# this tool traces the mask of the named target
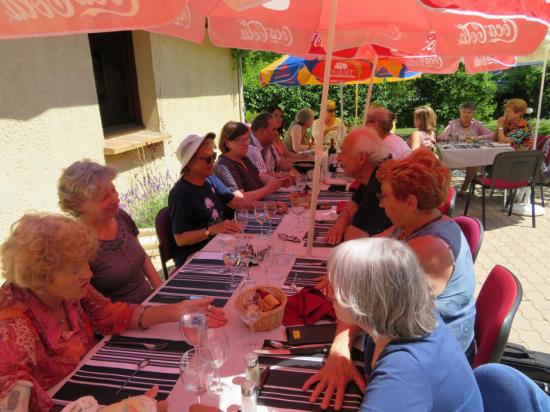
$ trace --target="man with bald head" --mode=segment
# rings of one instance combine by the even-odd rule
[[[402,138],[392,133],[391,132],[395,118],[394,113],[382,107],[376,108],[368,111],[366,126],[374,128],[383,140],[384,144],[391,154],[393,159],[401,159],[408,156],[411,152],[410,148]]]
[[[386,215],[384,209],[380,208],[378,196],[381,190],[380,185],[376,177],[376,172],[381,163],[391,156],[377,132],[372,128],[365,127],[356,129],[349,133],[345,138],[339,156],[345,174],[361,182],[359,187],[338,218],[336,222],[327,234],[327,243],[332,244],[337,244],[345,240],[376,235],[391,226],[391,222]]]

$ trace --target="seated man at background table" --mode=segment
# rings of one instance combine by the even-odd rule
[[[394,123],[395,117],[394,113],[389,110],[382,107],[378,107],[368,111],[366,126],[374,128],[383,140],[385,146],[390,153],[393,159],[401,159],[408,156],[411,152],[410,148],[404,140],[399,136],[391,132]]]
[[[357,238],[376,235],[391,226],[391,222],[386,215],[385,211],[379,205],[380,184],[376,178],[376,172],[383,161],[389,158],[390,154],[383,141],[374,128],[358,128],[349,133],[344,139],[339,156],[345,174],[359,181],[359,187],[338,218],[336,222],[327,234],[327,243],[334,245],[343,241]]]

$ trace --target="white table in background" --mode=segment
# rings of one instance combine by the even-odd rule
[[[468,167],[484,166],[493,164],[495,156],[499,153],[512,151],[514,150],[510,145],[493,147],[488,145],[479,145],[478,147],[468,144],[442,144],[438,145],[441,156],[441,160],[444,166],[453,169],[462,169]]]

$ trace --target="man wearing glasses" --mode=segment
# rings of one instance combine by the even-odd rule
[[[341,163],[345,174],[361,182],[358,188],[354,193],[352,199],[348,202],[335,223],[327,233],[327,243],[334,245],[346,240],[376,235],[391,226],[391,222],[383,209],[379,205],[378,197],[381,191],[380,184],[376,178],[376,172],[378,168],[390,155],[378,133],[373,128],[365,127],[351,131],[344,139],[338,159]]]

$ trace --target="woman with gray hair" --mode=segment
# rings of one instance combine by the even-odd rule
[[[471,368],[462,350],[435,310],[429,286],[415,253],[403,242],[386,238],[372,238],[347,241],[333,250],[328,263],[329,283],[336,314],[340,322],[353,326],[354,333],[362,331],[366,334],[365,345],[365,374],[368,379],[360,411],[402,411],[407,410],[440,411],[461,410],[476,411],[483,410],[482,399]],[[326,373],[322,370],[305,382],[303,390],[319,382],[312,395],[313,403],[326,387]],[[327,407],[335,386],[328,386],[322,406]],[[343,395],[336,399],[335,409],[341,406]]]
[[[312,137],[308,130],[308,129],[312,127],[314,120],[314,112],[309,108],[304,108],[296,112],[295,119],[291,124],[285,134],[284,142],[290,152],[297,152],[311,149],[312,141]]]
[[[47,390],[56,385],[75,368],[86,354],[96,343],[95,331],[104,334],[118,334],[127,329],[144,329],[157,324],[176,321],[184,311],[195,310],[206,313],[209,327],[219,327],[227,322],[223,310],[209,306],[213,299],[187,300],[169,305],[145,306],[121,302],[113,303],[89,284],[92,274],[89,263],[99,247],[94,231],[79,220],[58,214],[27,214],[14,224],[8,237],[0,249],[2,275],[6,281],[0,289],[0,403],[15,390],[16,383],[21,380],[33,383],[29,406],[30,411],[45,411],[50,409],[53,405]]]
[[[112,181],[118,173],[115,169],[85,159],[73,163],[63,171],[58,181],[58,196],[61,209],[76,217],[93,230],[99,240],[99,251],[90,264],[93,274],[92,283],[96,289],[114,301],[123,301],[133,303],[140,303],[148,297],[154,289],[159,288],[162,282],[150,259],[139,242],[137,237],[139,230],[130,216],[123,210],[119,208],[119,199],[117,191]]]

